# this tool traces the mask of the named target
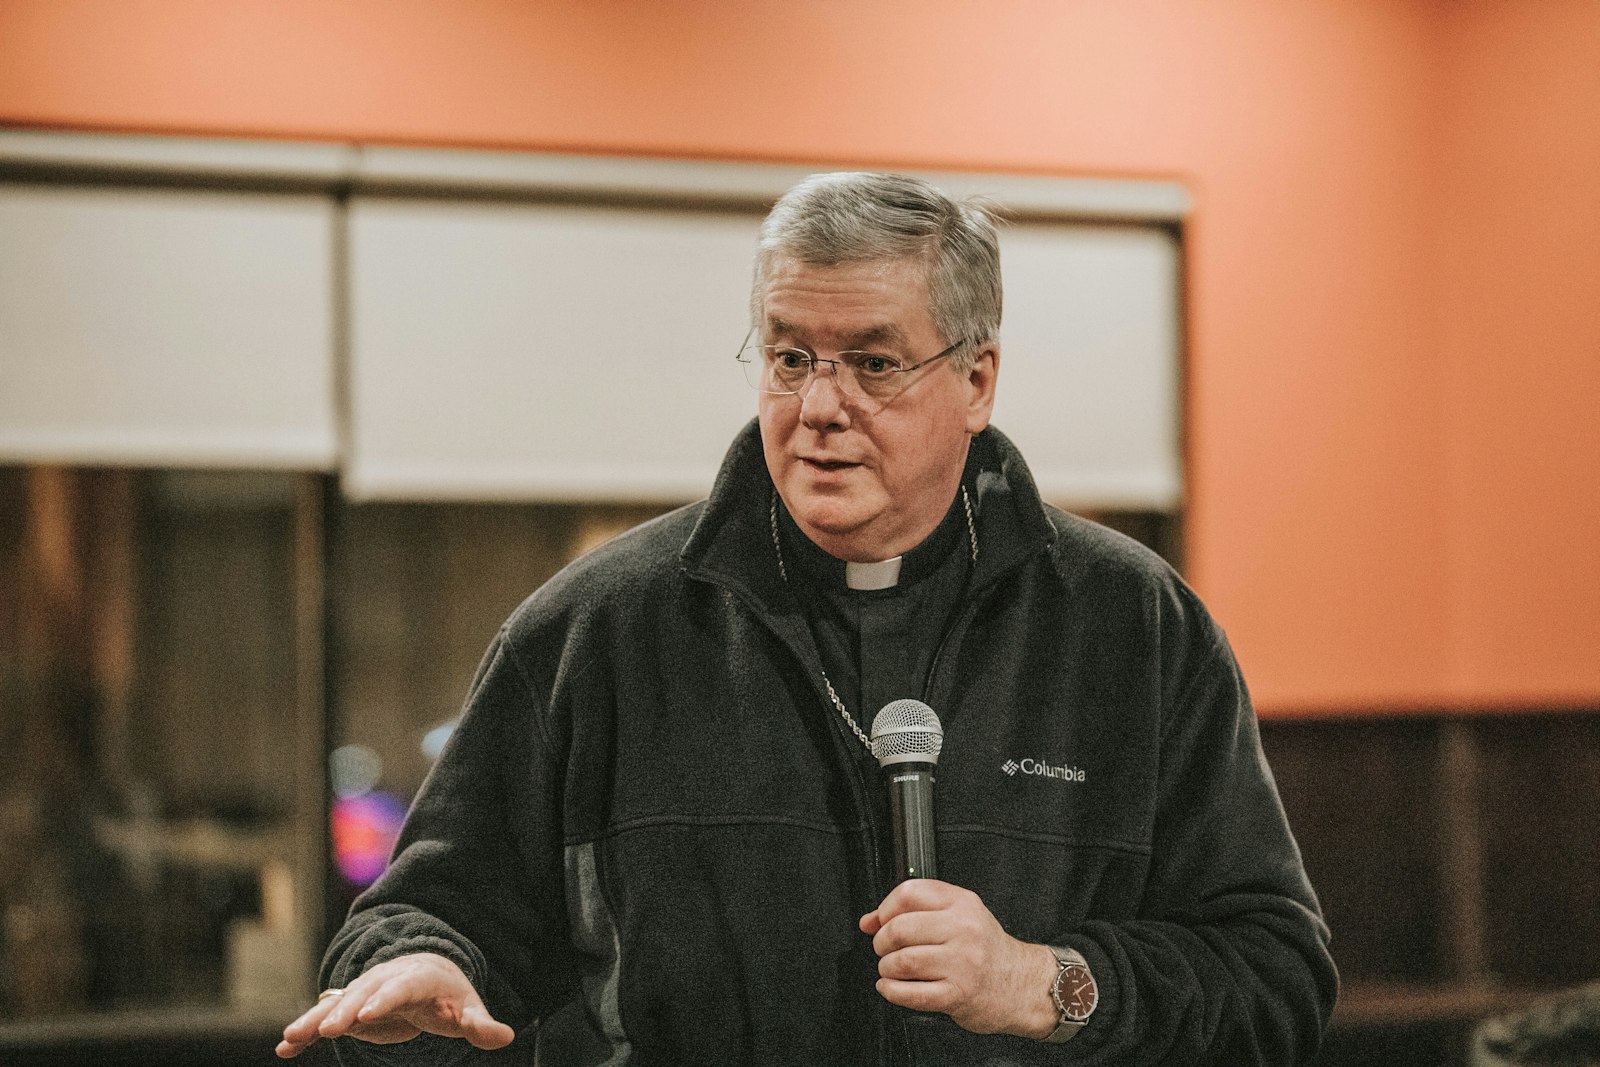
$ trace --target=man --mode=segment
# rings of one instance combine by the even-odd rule
[[[839,173],[811,178],[784,196],[764,224],[753,292],[754,336],[739,357],[759,395],[759,420],[735,441],[708,500],[650,522],[577,561],[531,597],[503,627],[478,671],[461,725],[412,809],[390,871],[357,902],[326,957],[324,998],[285,1030],[283,1057],[330,1036],[347,1062],[445,1062],[513,1044],[538,1063],[877,1064],[1294,1064],[1314,1055],[1337,985],[1323,925],[1261,753],[1246,692],[1222,633],[1178,577],[1139,545],[1042,504],[1021,457],[989,423],[999,368],[1000,277],[996,235],[987,215],[910,178]],[[864,732],[876,709],[902,696],[926,700],[943,722],[937,815],[940,880],[892,881],[888,799]]]

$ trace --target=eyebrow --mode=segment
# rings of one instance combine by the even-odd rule
[[[853,351],[868,346],[887,344],[896,344],[904,346],[906,338],[902,329],[895,324],[882,324],[845,335],[846,343],[842,350]],[[782,319],[774,317],[768,320],[768,328],[772,334],[796,339],[805,332]]]

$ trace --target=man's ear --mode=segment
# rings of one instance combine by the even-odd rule
[[[994,403],[1000,354],[998,343],[990,341],[981,347],[972,368],[967,374],[967,383],[969,394],[966,423],[967,432],[975,436],[989,425]]]

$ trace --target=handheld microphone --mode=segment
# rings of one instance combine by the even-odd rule
[[[901,699],[885,705],[874,718],[871,729],[871,751],[885,773],[890,793],[891,818],[894,836],[896,880],[937,877],[933,804],[934,769],[944,741],[938,717],[928,705],[915,699]]]

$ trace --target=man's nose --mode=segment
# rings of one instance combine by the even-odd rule
[[[841,390],[837,365],[830,362],[819,362],[801,394],[801,421],[810,428],[819,430],[828,427],[840,427],[848,425],[849,417],[848,396]]]

